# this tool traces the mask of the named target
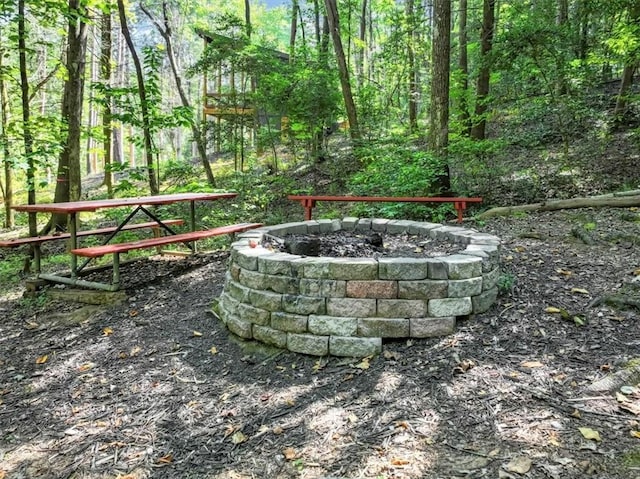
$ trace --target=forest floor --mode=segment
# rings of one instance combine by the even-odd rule
[[[22,297],[23,285],[0,293],[0,479],[46,478],[103,479],[181,478],[224,479],[265,478],[333,479],[494,478],[640,478],[640,210],[600,208],[525,214],[466,225],[500,236],[503,240],[501,294],[490,311],[459,323],[455,334],[444,338],[386,341],[381,356],[357,359],[308,357],[235,339],[210,311],[222,289],[227,259],[224,252],[179,259],[158,256],[124,266],[125,291],[110,304],[94,305],[70,300],[64,288],[51,288],[44,294]],[[602,193],[638,180],[637,158],[612,147],[613,161],[602,166],[583,164],[583,175],[565,176],[550,170],[547,175],[495,185],[495,192],[507,205],[534,199],[553,190],[571,196]],[[317,174],[308,181],[318,186],[331,181]],[[576,228],[591,242],[586,244],[575,236]],[[603,300],[627,300],[627,306]]]

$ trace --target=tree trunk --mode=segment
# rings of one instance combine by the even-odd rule
[[[339,17],[336,0],[325,0],[328,24],[333,41],[339,72],[341,87],[350,129],[350,135],[352,140],[356,141],[360,139],[360,134],[356,107],[353,98],[348,67],[341,39]]]
[[[2,144],[2,159],[4,175],[4,185],[0,182],[2,189],[2,195],[4,202],[5,215],[3,227],[8,228],[13,228],[15,223],[14,218],[14,212],[11,208],[13,204],[13,181],[12,162],[10,158],[7,130],[9,119],[9,100],[4,76],[0,74],[0,144]],[[4,47],[0,47],[0,71],[4,69],[3,60],[6,51]]]
[[[289,57],[290,64],[294,64],[295,49],[297,33],[298,5],[299,5],[298,0],[292,0],[292,8],[290,30]]]
[[[190,103],[182,85],[182,80],[179,74],[172,41],[172,31],[168,16],[167,3],[163,1],[163,26],[159,23],[147,8],[141,5],[143,11],[154,24],[156,28],[164,40],[171,69],[179,96],[182,104],[186,108],[192,109]],[[206,141],[196,122],[195,116],[190,118],[190,126],[207,179],[208,184],[212,187],[216,186],[215,178],[210,164],[207,157],[206,146]]]
[[[462,133],[466,136],[470,136],[472,125],[468,102],[469,88],[468,75],[469,77],[468,62],[468,48],[467,25],[467,20],[468,4],[467,0],[460,0],[459,27],[459,59],[458,64],[460,72],[460,99],[459,103],[460,115],[460,120],[462,128]]]
[[[433,70],[432,74],[430,120],[428,139],[428,144],[431,151],[446,163],[448,142],[449,108],[450,60],[451,0],[435,0],[434,5],[434,19],[432,53]],[[447,164],[442,174],[438,176],[437,186],[443,194],[449,193],[451,189],[449,168]]]
[[[483,21],[481,37],[480,68],[477,84],[477,88],[474,124],[471,131],[471,137],[478,140],[483,140],[486,136],[486,117],[488,97],[490,85],[490,76],[491,68],[489,57],[492,47],[495,22],[495,6],[496,0],[484,0],[483,5]]]
[[[414,0],[407,0],[406,5],[406,11],[407,23],[409,27],[407,34],[407,49],[408,71],[408,90],[409,96],[408,101],[409,129],[410,133],[416,132],[418,128],[418,124],[417,120],[418,114],[418,99],[419,95],[418,86],[418,69],[416,65],[415,55],[416,35],[416,25],[415,4]]]
[[[108,97],[104,103],[102,110],[103,155],[104,159],[104,178],[103,183],[107,189],[107,194],[109,198],[113,198],[112,148],[112,143],[113,137],[111,99]],[[111,78],[112,40],[111,35],[112,25],[111,2],[106,6],[109,10],[104,12],[101,17],[101,45],[100,68],[101,78],[105,86],[109,87],[111,84]]]
[[[24,150],[27,161],[27,178],[28,204],[36,204],[35,185],[35,174],[36,170],[33,155],[33,140],[30,123],[29,88],[26,54],[25,2],[25,0],[18,0],[18,40],[19,60],[23,129],[23,134]],[[29,229],[29,236],[37,236],[37,221],[35,213],[29,213],[28,219]]]
[[[360,11],[359,34],[359,45],[357,46],[356,61],[356,69],[357,83],[359,90],[362,86],[364,81],[364,67],[366,47],[367,21],[368,0],[362,0],[361,13]]]
[[[64,85],[61,116],[63,122],[67,127],[67,134],[63,141],[63,148],[59,156],[55,191],[54,196],[54,202],[76,201],[80,199],[81,193],[81,140],[84,86],[84,78],[86,62],[87,36],[87,25],[84,21],[88,13],[80,0],[69,0],[69,9],[71,13],[68,26],[66,62],[67,78]],[[44,230],[65,230],[67,226],[67,214],[53,214],[50,222]]]
[[[597,207],[618,207],[623,208],[636,207],[640,206],[640,196],[620,196],[608,195],[610,196],[586,197],[549,201],[541,203],[503,207],[497,207],[486,211],[476,216],[477,219],[485,219],[500,216],[504,216],[519,212],[546,211],[553,211],[565,209],[590,208]]]
[[[639,63],[637,55],[630,55],[630,56],[625,63],[619,91],[614,111],[614,119],[615,123],[619,124],[624,122],[627,111],[627,106],[628,96],[632,86],[634,73],[637,68]],[[636,2],[629,12],[629,23],[637,28],[640,21],[640,5]]]
[[[154,165],[154,160],[151,133],[150,115],[148,107],[146,90],[144,80],[142,66],[134,46],[128,27],[125,8],[123,0],[117,0],[118,10],[122,33],[127,45],[135,67],[139,95],[141,104],[142,124],[146,164],[148,175],[150,191],[152,195],[159,195],[159,186]]]

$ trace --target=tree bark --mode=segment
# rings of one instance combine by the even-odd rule
[[[127,21],[125,8],[123,0],[117,0],[118,10],[122,33],[132,58],[136,72],[138,91],[141,103],[142,125],[144,144],[146,164],[148,172],[149,185],[151,194],[155,195],[159,194],[159,186],[154,165],[154,161],[150,122],[146,91],[141,63],[134,46],[128,26]]]
[[[495,22],[495,6],[496,0],[484,0],[483,5],[483,21],[481,37],[480,68],[477,84],[477,88],[474,124],[471,131],[471,137],[478,140],[483,140],[486,136],[486,113],[488,108],[487,104],[490,85],[490,76],[491,68],[489,57],[492,47]]]
[[[103,183],[107,189],[107,194],[109,198],[113,198],[112,146],[113,136],[111,99],[108,97],[104,103],[102,110],[103,155],[104,159],[104,178]],[[106,87],[110,87],[112,70],[111,66],[112,52],[112,40],[111,33],[112,27],[111,0],[106,7],[110,10],[104,12],[101,17],[101,45],[100,68],[101,79]]]
[[[625,61],[619,92],[617,98],[613,116],[615,123],[619,124],[625,121],[629,93],[633,84],[633,77],[639,63],[637,56],[633,55]],[[629,12],[629,23],[637,26],[640,21],[640,5],[636,2]]]
[[[62,150],[59,157],[58,164],[54,202],[76,201],[81,197],[81,158],[80,152],[84,90],[84,78],[86,62],[87,36],[87,24],[84,20],[87,14],[82,0],[69,0],[69,8],[70,14],[68,26],[66,62],[67,76],[64,87],[62,99],[62,122],[68,127]],[[53,214],[51,220],[45,229],[65,230],[67,226],[67,215],[61,214]]]
[[[449,96],[450,74],[450,56],[451,0],[435,0],[434,5],[434,19],[432,53],[433,70],[432,75],[430,117],[428,140],[428,145],[433,154],[447,162],[447,154],[449,126]],[[449,166],[446,165],[442,174],[438,176],[437,186],[443,194],[449,193],[451,189]]]
[[[640,195],[634,196],[615,196],[610,196],[588,197],[575,198],[564,200],[554,200],[541,203],[492,208],[476,216],[477,219],[486,219],[498,216],[504,216],[519,212],[546,211],[553,211],[565,209],[590,208],[593,207],[617,207],[624,208],[640,206]]]
[[[174,51],[172,39],[172,31],[167,10],[167,3],[163,1],[163,24],[161,25],[144,5],[140,5],[143,11],[154,24],[157,30],[164,39],[167,54],[179,97],[183,106],[190,109],[192,108],[182,85],[182,80],[179,73]],[[206,146],[206,141],[200,129],[197,124],[194,115],[189,122],[192,133],[207,179],[208,184],[212,187],[216,186],[215,178],[210,164],[207,157]]]
[[[328,24],[332,38],[337,61],[342,92],[346,111],[349,122],[349,128],[351,139],[355,141],[360,140],[360,134],[356,108],[352,93],[349,72],[341,37],[340,28],[339,17],[336,0],[325,0]]]
[[[4,175],[4,186],[0,181],[0,187],[2,187],[2,195],[4,202],[5,215],[3,227],[7,228],[13,228],[15,215],[12,209],[13,201],[13,174],[8,141],[7,129],[9,121],[9,99],[4,76],[0,75],[0,144],[2,144],[2,159]],[[0,47],[0,70],[3,70],[3,60],[6,51],[4,47]]]
[[[24,150],[27,161],[27,178],[28,204],[36,204],[35,185],[35,175],[36,169],[33,157],[33,139],[30,122],[29,87],[26,54],[25,0],[18,0],[18,40],[20,81],[22,108],[23,134]],[[29,213],[28,217],[29,231],[30,236],[37,236],[37,221],[35,213]]]
[[[460,0],[459,25],[459,55],[458,64],[460,72],[460,82],[459,87],[461,91],[459,104],[460,116],[460,120],[462,127],[462,133],[466,136],[470,136],[472,125],[468,102],[469,88],[469,83],[468,78],[469,74],[468,63],[468,49],[467,20],[468,4],[467,0]]]
[[[416,37],[416,25],[415,0],[406,0],[406,11],[407,23],[409,27],[407,34],[407,49],[408,71],[408,90],[409,96],[408,101],[409,129],[410,133],[416,132],[418,128],[418,99],[419,95],[418,86],[418,69],[416,65],[415,53]]]

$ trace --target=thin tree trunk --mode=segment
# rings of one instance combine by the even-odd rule
[[[18,41],[21,97],[22,105],[23,137],[25,156],[27,160],[27,178],[28,204],[36,204],[35,185],[35,175],[36,169],[33,154],[33,140],[30,122],[29,87],[26,56],[26,38],[25,15],[25,0],[18,0]],[[37,221],[35,213],[29,213],[28,219],[29,229],[29,236],[37,236]]]
[[[359,43],[356,55],[356,73],[357,77],[356,81],[359,89],[361,89],[364,81],[364,64],[366,48],[367,20],[367,16],[368,0],[362,0],[362,4],[360,13],[359,32]]]
[[[2,189],[2,195],[4,202],[5,215],[3,227],[8,228],[14,228],[14,212],[11,208],[13,204],[13,181],[12,162],[10,159],[10,153],[8,141],[7,129],[9,121],[9,100],[4,76],[0,75],[0,144],[2,144],[2,159],[4,175],[4,185],[0,182]],[[5,55],[5,48],[0,47],[0,70],[3,70],[3,59]]]
[[[289,57],[289,61],[292,65],[294,63],[295,49],[297,33],[298,17],[298,0],[292,0],[292,8],[290,30]]]
[[[633,84],[633,77],[639,63],[637,56],[634,55],[625,62],[619,92],[618,94],[614,111],[614,121],[619,124],[624,122],[627,111],[628,95]],[[640,4],[636,3],[630,11],[629,14],[629,23],[637,27],[640,22]]]
[[[408,92],[409,96],[408,101],[409,125],[409,130],[412,134],[417,131],[418,127],[417,116],[418,118],[418,71],[415,58],[416,25],[415,4],[414,0],[407,0],[406,5],[406,11],[407,23],[409,27],[407,34],[407,52],[409,84]]]
[[[492,47],[495,22],[495,6],[496,0],[484,0],[483,5],[483,21],[481,39],[480,69],[477,84],[477,88],[474,124],[471,131],[471,137],[478,140],[486,139],[486,113],[488,109],[488,97],[490,85],[490,76],[491,68],[489,57]]]
[[[112,147],[113,136],[111,98],[106,97],[102,110],[103,155],[104,159],[104,179],[103,183],[107,189],[107,194],[109,198],[113,197]],[[112,25],[111,2],[109,1],[108,7],[109,11],[104,12],[101,17],[101,45],[100,68],[101,78],[105,86],[109,87],[111,83],[111,79],[112,39],[111,35]]]
[[[458,64],[460,71],[460,82],[459,87],[461,91],[459,104],[460,114],[460,119],[462,126],[462,131],[464,135],[469,136],[471,131],[471,118],[468,101],[469,89],[468,74],[469,76],[468,63],[468,51],[467,20],[468,4],[467,0],[460,0],[459,25],[459,59]]]
[[[81,139],[84,87],[84,78],[86,63],[87,35],[86,11],[81,0],[69,0],[69,9],[71,13],[68,25],[67,48],[66,60],[67,78],[64,87],[62,101],[62,121],[67,127],[67,132],[59,158],[54,202],[74,201],[80,199],[81,193]],[[51,220],[44,230],[64,230],[67,226],[67,214],[53,214]]]
[[[151,129],[145,84],[143,74],[142,66],[134,46],[128,27],[125,8],[123,0],[117,1],[122,34],[125,39],[135,67],[139,94],[141,104],[142,124],[146,164],[148,175],[150,191],[152,195],[159,195],[159,187],[155,169],[151,133]]]
[[[340,32],[340,26],[336,0],[325,0],[325,4],[327,11],[327,18],[330,31],[332,37],[338,65],[340,81],[347,115],[349,121],[351,140],[360,140],[360,135],[356,107],[353,98],[348,67],[342,43]]]
[[[159,23],[147,8],[141,5],[143,11],[154,24],[156,28],[164,40],[171,69],[174,79],[179,97],[183,106],[187,108],[192,108],[182,85],[182,80],[179,74],[172,41],[172,32],[167,10],[167,3],[163,1],[163,26]],[[195,117],[192,117],[189,123],[207,179],[209,186],[216,187],[216,181],[212,169],[207,157],[206,146],[206,141],[196,122]]]
[[[432,53],[433,70],[432,74],[430,124],[428,139],[429,149],[447,165],[447,156],[449,121],[450,58],[451,0],[435,0],[434,5],[434,19]],[[442,193],[449,193],[451,188],[449,167],[445,166],[443,173],[438,178],[438,186]]]

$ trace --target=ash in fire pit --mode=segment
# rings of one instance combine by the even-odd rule
[[[463,228],[430,223],[395,220],[346,218],[342,220],[319,220],[268,226],[240,234],[232,247],[226,283],[218,304],[219,315],[230,331],[239,336],[305,354],[362,357],[381,352],[383,338],[421,338],[446,335],[453,332],[457,321],[487,311],[496,299],[499,270],[500,239],[494,236]]]
[[[291,254],[305,256],[371,258],[390,257],[436,257],[459,253],[464,250],[464,245],[456,244],[446,239],[425,238],[419,235],[399,234],[382,234],[375,232],[360,234],[349,231],[338,231],[324,234],[314,234],[310,235],[290,234],[280,238],[267,235],[263,241],[264,247]]]

